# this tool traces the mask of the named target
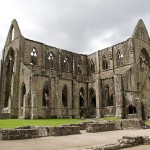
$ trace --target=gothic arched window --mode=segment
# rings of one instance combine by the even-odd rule
[[[140,55],[140,68],[143,69],[149,69],[150,67],[150,58],[148,52],[144,49],[142,49]]]
[[[80,107],[84,107],[84,103],[85,97],[84,99],[85,93],[85,92],[83,88],[84,87],[82,87],[79,92],[79,105]]]
[[[108,68],[108,59],[107,61],[105,54],[102,58],[102,68],[103,70],[107,70]]]
[[[24,99],[26,92],[26,88],[24,83],[22,83],[21,92],[21,98],[20,107],[23,107],[24,103]]]
[[[13,41],[15,37],[14,38],[15,34],[14,36],[15,32],[14,27],[12,27],[11,32],[12,36],[11,37],[11,41]]]
[[[68,107],[68,92],[66,84],[63,88],[62,93],[62,106],[64,107]]]
[[[15,59],[15,54],[13,49],[10,49],[8,52],[6,59],[6,75],[5,90],[5,97],[4,106],[7,107],[8,105],[9,99],[11,92],[11,84],[13,71]]]
[[[37,49],[33,48],[31,54],[31,59],[30,64],[33,65],[37,65],[37,55],[36,50]]]
[[[95,65],[92,59],[91,59],[90,63],[91,73],[94,73],[95,71]]]
[[[109,86],[107,85],[106,84],[104,92],[104,96],[105,106],[108,106],[109,100]]]
[[[119,66],[123,65],[123,53],[120,52],[120,50],[117,51],[116,61],[116,65]]]
[[[95,92],[93,88],[91,88],[90,91],[90,98],[91,104],[91,108],[96,108],[96,96]]]
[[[70,72],[71,70],[71,63],[69,57],[65,56],[62,63],[62,67],[63,71]]]
[[[50,93],[50,88],[47,83],[45,86],[44,84],[43,91],[42,95],[43,94],[42,106],[47,107],[49,107]]]
[[[48,58],[48,64],[49,68],[54,68],[55,62],[55,57],[53,53],[51,52],[50,51]]]

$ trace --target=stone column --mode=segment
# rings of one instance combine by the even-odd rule
[[[55,110],[55,114],[57,114],[57,116],[61,116],[62,112],[61,114],[62,101],[61,103],[62,96],[61,95],[61,90],[58,88],[60,88],[59,85],[59,79],[57,76],[55,79],[55,104],[54,104],[56,109]]]
[[[31,119],[37,118],[37,100],[35,91],[32,92],[31,103]]]
[[[29,105],[30,97],[30,93],[31,92],[27,93],[28,94],[24,96],[23,107],[23,118],[28,118],[29,116],[29,107],[30,103]]]
[[[72,95],[73,95],[72,99],[73,99],[72,103],[73,115],[77,117],[79,114],[79,107],[78,102],[79,102],[77,94],[78,94],[77,91],[77,83],[74,79],[72,82],[73,82],[72,85],[73,86],[72,89]]]
[[[101,96],[100,85],[100,81],[99,76],[96,76],[95,79],[94,88],[95,86],[96,98],[96,118],[100,118],[101,116],[101,108],[102,102],[101,104],[102,100],[101,102]]]
[[[116,108],[116,115],[114,116],[119,117],[121,118],[123,114],[123,103],[122,88],[122,84],[121,75],[114,75],[114,79],[115,93]]]

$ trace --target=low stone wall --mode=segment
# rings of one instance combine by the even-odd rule
[[[86,130],[87,126],[87,124],[92,123],[94,122],[91,121],[89,122],[85,122],[74,124],[69,124],[65,125],[67,124],[63,125],[61,126],[76,126],[80,127],[80,130]]]
[[[145,125],[144,124],[142,120],[138,119],[124,119],[121,121],[123,129],[139,129],[144,128]]]
[[[48,135],[51,136],[62,136],[67,135],[80,134],[80,127],[78,126],[62,126],[58,127],[49,127],[48,130]]]
[[[68,126],[52,127],[39,127],[28,126],[24,127],[20,127],[15,129],[4,129],[0,130],[0,140],[12,140],[25,139],[34,138],[50,136],[62,136],[67,135],[80,134],[80,127],[78,126]]]
[[[86,132],[90,132],[92,133],[96,132],[111,131],[115,130],[130,129],[141,129],[146,127],[143,122],[142,120],[136,119],[122,119],[124,120],[112,121],[104,121],[92,123],[88,123],[87,125]]]
[[[31,138],[35,138],[39,135],[38,134],[36,129],[4,129],[0,131],[0,139],[3,140],[13,140],[24,139]]]
[[[87,148],[90,150],[118,150],[120,149],[132,147],[145,144],[146,145],[150,145],[150,138],[149,136],[145,137],[140,136],[134,137],[128,137],[124,136],[122,139],[118,140],[118,142],[114,144],[110,144],[102,146],[93,147],[91,148]]]

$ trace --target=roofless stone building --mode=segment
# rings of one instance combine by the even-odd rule
[[[1,116],[8,113],[10,117],[25,118],[38,118],[61,117],[77,117],[81,116],[88,117],[116,116],[124,118],[133,118],[150,119],[150,39],[146,28],[142,20],[139,20],[131,37],[125,41],[104,49],[95,52],[95,53],[88,55],[84,55],[75,53],[54,47],[32,40],[25,38],[21,33],[16,20],[13,20],[11,24],[3,51],[3,57],[1,63],[0,97],[0,108]]]

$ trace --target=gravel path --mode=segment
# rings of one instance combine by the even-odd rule
[[[123,130],[113,131],[94,133],[87,133],[84,131],[82,131],[82,134],[65,136],[60,136],[52,137],[54,136],[34,139],[17,140],[11,141],[0,141],[0,150],[44,150],[82,150],[88,147],[90,147],[98,145],[103,145],[117,142],[117,140],[122,138],[122,136],[150,136],[150,129],[145,129],[143,130]],[[140,146],[135,148],[137,149],[136,150],[150,150],[150,148],[148,149],[146,149],[147,146],[144,147],[146,148],[140,149],[137,148],[141,148],[141,146]]]

